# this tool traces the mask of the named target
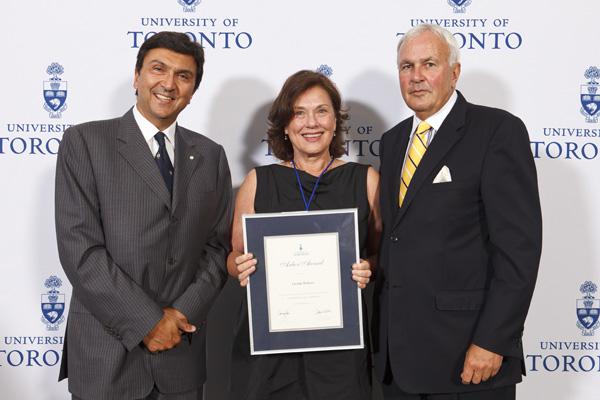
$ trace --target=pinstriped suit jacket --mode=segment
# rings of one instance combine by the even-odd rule
[[[144,397],[156,386],[164,393],[193,390],[205,381],[205,319],[212,303],[226,280],[225,260],[229,250],[229,232],[231,220],[231,177],[223,148],[205,137],[178,126],[175,137],[175,176],[172,200],[151,153],[130,109],[122,118],[85,123],[65,130],[57,158],[55,211],[57,240],[61,264],[73,287],[60,379],[69,377],[69,389],[73,394],[86,399],[131,399]],[[200,331],[189,344],[185,339],[175,349],[154,355],[146,351],[142,343],[144,337],[162,317],[162,307],[177,307]]]

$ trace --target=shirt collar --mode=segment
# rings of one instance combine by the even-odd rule
[[[437,132],[448,115],[453,107],[457,100],[457,93],[455,89],[451,96],[441,109],[431,116],[426,119],[427,123]],[[414,132],[421,121],[415,114],[413,120],[412,132]]]
[[[144,117],[138,109],[136,104],[133,108],[133,112],[135,120],[144,137],[145,141],[149,142],[154,139],[154,135],[160,130],[152,124],[149,120]],[[174,145],[175,141],[175,134],[177,123],[175,120],[169,127],[162,131],[166,136],[169,141]]]

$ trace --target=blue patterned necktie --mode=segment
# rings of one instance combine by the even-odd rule
[[[159,145],[159,149],[155,156],[155,160],[160,172],[172,197],[173,187],[173,178],[174,170],[173,165],[169,157],[166,147],[165,138],[165,134],[162,132],[157,132],[154,136]]]

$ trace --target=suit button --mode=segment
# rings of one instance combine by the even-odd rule
[[[393,242],[398,242],[398,237],[394,236],[390,236],[390,240]]]
[[[169,265],[173,265],[175,262],[174,258],[170,257],[169,256],[168,260],[167,260]]]

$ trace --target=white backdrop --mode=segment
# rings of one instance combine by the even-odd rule
[[[264,143],[267,109],[286,77],[300,69],[330,68],[351,115],[347,158],[378,166],[378,140],[381,133],[411,114],[401,99],[396,75],[395,51],[398,35],[421,22],[439,23],[452,31],[462,45],[462,73],[458,87],[469,101],[504,108],[521,117],[528,127],[538,170],[544,219],[544,246],[540,275],[526,327],[524,341],[528,376],[518,388],[520,399],[600,399],[600,331],[598,324],[600,269],[600,222],[598,176],[600,136],[600,98],[593,95],[600,81],[600,63],[598,19],[600,4],[597,0],[547,1],[487,0],[360,1],[202,0],[152,0],[88,2],[69,0],[3,1],[0,12],[0,71],[4,84],[0,117],[0,180],[1,184],[0,273],[4,278],[0,298],[3,308],[0,326],[0,399],[67,399],[66,383],[56,383],[65,325],[60,305],[70,301],[70,287],[59,264],[54,237],[53,206],[55,155],[63,130],[72,124],[122,115],[136,100],[131,86],[137,49],[148,33],[164,30],[188,32],[204,44],[207,58],[204,79],[190,106],[181,114],[179,122],[225,145],[236,187],[254,165],[273,162]],[[51,89],[46,103],[43,92],[53,79],[59,89]],[[228,372],[209,371],[209,378]]]

